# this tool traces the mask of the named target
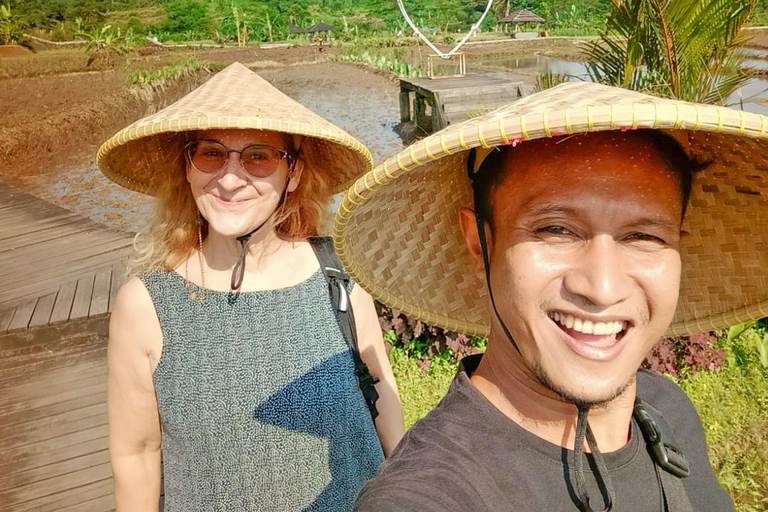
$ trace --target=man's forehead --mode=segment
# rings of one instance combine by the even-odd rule
[[[636,210],[644,205],[676,210],[681,205],[679,176],[651,140],[636,134],[609,132],[551,140],[532,141],[507,150],[504,174],[497,183],[494,204],[504,210],[512,207],[515,211],[541,215],[550,213],[577,214],[587,209],[594,211],[620,207]]]

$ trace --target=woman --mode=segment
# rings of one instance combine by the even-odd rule
[[[157,511],[161,490],[161,449],[166,511],[250,510],[267,511],[350,510],[357,491],[403,435],[402,411],[372,301],[359,286],[350,288],[360,354],[379,383],[375,428],[358,385],[352,360],[329,297],[328,287],[307,238],[318,233],[331,193],[370,167],[370,155],[358,141],[286,96],[240,64],[233,64],[172,106],[126,128],[102,145],[97,159],[104,173],[116,183],[158,196],[157,217],[138,261],[140,271],[120,289],[110,322],[108,397],[111,457],[118,511]]]

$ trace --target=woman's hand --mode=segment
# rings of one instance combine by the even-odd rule
[[[158,409],[153,381],[153,373],[162,345],[162,334],[154,305],[146,289],[139,279],[133,277],[119,290],[110,321],[108,355],[108,403],[110,456],[113,472],[117,510],[129,512],[157,512],[159,507],[161,475],[161,433]]]
[[[375,421],[377,431],[385,456],[389,456],[405,433],[402,408],[394,376],[387,355],[377,314],[371,296],[357,284],[351,292],[351,300],[355,319],[359,350],[363,361],[369,369],[371,375],[380,379],[376,389],[379,395],[379,399],[376,404],[379,415]]]

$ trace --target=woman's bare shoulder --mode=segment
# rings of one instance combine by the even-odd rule
[[[110,322],[110,337],[111,343],[127,338],[147,340],[148,347],[155,344],[162,336],[155,306],[146,287],[140,278],[134,276],[128,279],[118,291]]]

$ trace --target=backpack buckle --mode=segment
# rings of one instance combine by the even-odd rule
[[[675,446],[665,441],[664,437],[653,416],[646,408],[639,399],[635,401],[634,416],[638,424],[655,463],[660,467],[671,474],[679,478],[684,478],[690,476],[690,469],[688,461],[680,450]]]

